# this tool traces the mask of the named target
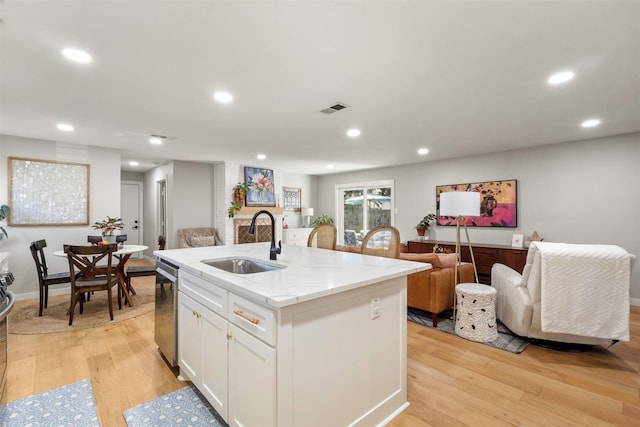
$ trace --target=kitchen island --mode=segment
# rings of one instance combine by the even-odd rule
[[[178,343],[181,374],[189,378],[230,425],[257,426],[316,426],[379,425],[387,422],[408,406],[406,395],[406,275],[430,268],[428,264],[285,244],[277,261],[269,261],[269,243],[251,244],[156,251],[157,256],[179,267]],[[203,263],[228,258],[248,258],[277,269],[251,274],[235,274]]]

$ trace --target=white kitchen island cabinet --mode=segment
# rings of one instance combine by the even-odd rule
[[[179,266],[179,353],[181,373],[189,377],[226,421],[233,426],[315,427],[358,425],[365,426],[385,424],[408,406],[406,395],[406,275],[429,268],[428,264],[297,246],[285,245],[277,261],[268,261],[269,244],[259,243],[232,246],[156,251],[156,255]],[[201,261],[238,257],[249,258],[272,264],[283,269],[251,274],[234,274],[207,265]],[[221,321],[220,327],[206,326],[212,316]],[[226,344],[219,344],[226,326]]]

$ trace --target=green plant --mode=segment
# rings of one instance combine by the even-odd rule
[[[9,208],[7,205],[4,205],[0,206],[0,222],[5,220],[8,216],[9,212]],[[2,240],[8,238],[8,235],[6,230],[4,227],[0,226],[0,240]]]
[[[227,211],[228,212],[228,216],[229,218],[233,218],[234,217],[236,212],[241,211],[239,210],[243,207],[242,206],[239,202],[233,201],[232,201],[230,206]]]
[[[113,235],[115,230],[122,230],[125,224],[123,223],[121,218],[107,216],[107,219],[99,222],[95,222],[93,226],[94,229],[100,229],[103,236],[108,235]]]
[[[245,196],[250,189],[251,188],[250,184],[246,183],[238,182],[232,189],[232,200],[230,206],[227,211],[229,218],[233,218],[237,212],[241,209],[244,204],[244,200]]]
[[[246,194],[249,190],[251,188],[250,184],[246,183],[242,183],[240,182],[234,186],[233,189],[235,191],[240,190]]]
[[[333,224],[334,222],[332,218],[325,214],[323,214],[313,221],[312,225],[315,226],[322,224]]]
[[[415,227],[417,229],[423,229],[428,230],[430,226],[430,223],[436,219],[437,218],[435,214],[431,213],[429,214],[428,214],[422,219],[420,221]]]

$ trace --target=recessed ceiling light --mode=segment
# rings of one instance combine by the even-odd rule
[[[347,131],[347,135],[350,137],[356,137],[360,136],[361,132],[359,129],[351,129]]]
[[[66,48],[62,50],[62,54],[68,59],[75,62],[82,63],[88,63],[92,62],[92,58],[89,54],[84,51],[72,48]]]
[[[229,103],[233,100],[233,96],[230,93],[222,91],[220,91],[214,93],[214,99],[219,102],[222,103]]]
[[[74,130],[74,127],[68,124],[62,123],[60,123],[56,126],[58,130],[66,132],[70,132]]]
[[[257,157],[257,159],[262,160],[266,159],[266,155],[264,154],[258,154]]]
[[[581,125],[582,127],[586,127],[586,128],[598,126],[601,123],[600,120],[596,119],[590,119],[582,122]]]
[[[139,164],[139,162],[135,161],[130,161],[129,164],[131,166],[138,166]]]
[[[564,83],[570,80],[574,77],[574,73],[570,71],[563,71],[552,75],[548,80],[549,85],[550,84],[559,84]]]
[[[429,150],[426,148],[422,148],[418,149],[417,153],[420,155],[424,155],[428,154]]]
[[[150,135],[152,136],[148,139],[151,144],[158,145],[162,144],[164,140],[166,138],[165,136],[157,135]]]

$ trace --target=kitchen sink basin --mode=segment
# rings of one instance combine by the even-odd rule
[[[208,260],[201,261],[205,264],[234,274],[250,274],[271,271],[285,268],[285,266],[276,265],[253,259],[247,258],[226,258],[228,259]]]

